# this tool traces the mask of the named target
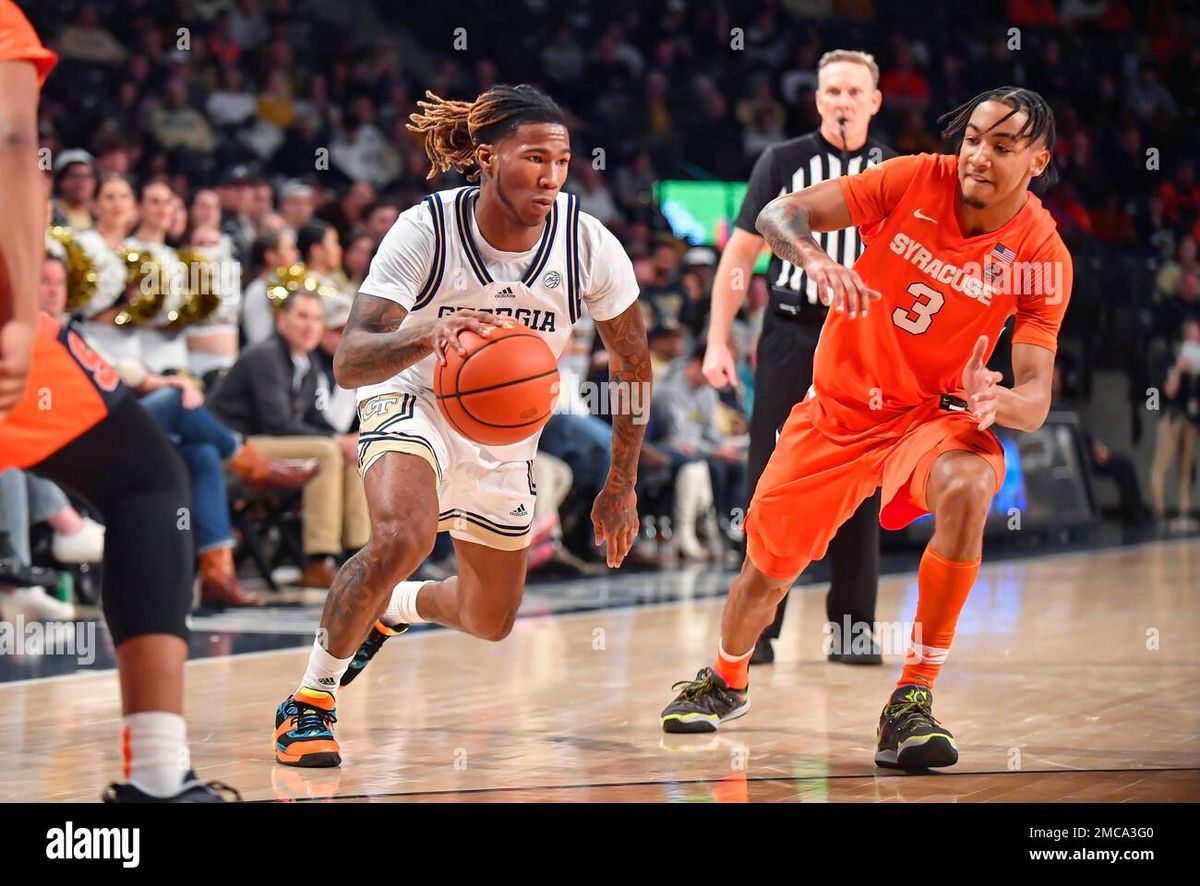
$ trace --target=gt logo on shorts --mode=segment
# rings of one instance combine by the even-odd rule
[[[378,414],[386,414],[390,407],[395,405],[400,402],[399,398],[391,397],[377,397],[367,403],[362,415],[362,419],[366,419]]]

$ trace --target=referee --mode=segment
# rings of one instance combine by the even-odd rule
[[[713,285],[712,309],[703,372],[716,389],[736,384],[735,364],[730,345],[732,322],[739,309],[764,240],[755,230],[755,219],[764,206],[777,197],[841,175],[854,174],[896,155],[889,147],[867,137],[870,121],[882,104],[878,66],[870,53],[835,49],[819,59],[816,104],[822,123],[817,131],[768,147],[756,162],[732,235],[724,249]],[[747,485],[751,494],[774,449],[776,435],[794,406],[806,396],[813,380],[813,362],[819,334],[828,309],[820,304],[817,287],[800,269],[772,254],[767,275],[770,297],[758,346]],[[880,494],[877,490],[839,530],[828,548],[832,581],[826,604],[828,620],[838,629],[831,636],[842,640],[829,654],[829,660],[857,664],[882,664],[881,654],[869,636],[853,641],[864,625],[873,625],[878,582]],[[856,227],[814,235],[829,255],[850,267],[865,248]],[[756,644],[751,664],[770,663],[775,658],[771,642],[780,635],[787,597],[779,603],[776,617]],[[848,616],[852,636],[843,636]]]

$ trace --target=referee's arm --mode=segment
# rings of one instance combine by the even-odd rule
[[[771,199],[780,194],[782,187],[775,161],[776,152],[773,146],[763,151],[754,164],[740,210],[729,240],[723,249],[713,282],[709,323],[703,373],[707,381],[718,390],[728,387],[737,388],[736,364],[731,345],[732,324],[744,300],[750,284],[754,266],[765,242],[753,227],[754,218]]]
[[[732,323],[744,301],[757,258],[764,246],[764,237],[735,226],[733,232],[722,253],[713,282],[712,301],[703,370],[704,377],[714,388],[737,387],[736,365],[731,346]]]

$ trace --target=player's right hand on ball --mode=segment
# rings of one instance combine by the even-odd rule
[[[737,388],[737,379],[735,363],[731,350],[726,342],[710,340],[707,345],[703,362],[702,371],[705,378],[711,386],[719,390],[728,387]]]
[[[432,324],[430,332],[430,344],[432,351],[442,365],[446,364],[446,350],[453,347],[459,355],[465,355],[466,349],[459,339],[460,333],[468,330],[486,338],[492,329],[503,325],[494,315],[485,312],[472,310],[460,310],[437,320]]]
[[[866,316],[869,304],[882,298],[880,291],[869,288],[855,271],[840,264],[826,255],[822,254],[805,263],[804,272],[815,283],[822,304],[841,313],[847,313],[850,319]]]

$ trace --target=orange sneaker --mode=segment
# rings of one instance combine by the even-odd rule
[[[339,749],[330,725],[337,721],[334,695],[327,692],[305,688],[288,697],[277,709],[273,743],[275,758],[281,764],[304,767],[335,767],[341,764]]]

